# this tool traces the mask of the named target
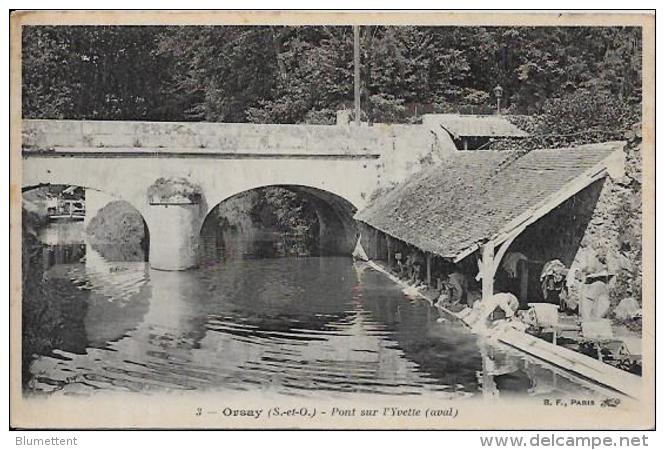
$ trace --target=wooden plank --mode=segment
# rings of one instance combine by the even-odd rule
[[[563,374],[570,374],[588,380],[589,384],[605,385],[609,396],[612,390],[634,398],[640,398],[642,390],[642,378],[616,368],[584,355],[565,348],[553,345],[543,340],[508,326],[491,331],[489,336],[502,344],[515,348],[552,365],[554,370],[561,370]],[[370,267],[386,276],[401,287],[408,288],[409,285],[386,270],[380,265],[373,261],[366,262]],[[468,327],[465,318],[437,303],[437,309]],[[417,295],[431,304],[432,300],[420,292],[416,290]]]
[[[498,251],[494,256],[493,270],[493,274],[497,274],[496,273],[500,265],[501,261],[503,257],[506,253],[508,249],[517,236],[523,232],[525,227],[523,228],[521,227],[518,229],[502,243]]]
[[[582,354],[560,346],[556,346],[548,342],[510,327],[506,327],[493,336],[501,342],[523,351],[531,355],[618,391],[628,396],[639,399],[642,391],[642,378],[638,376],[614,367]]]
[[[454,263],[456,264],[479,249],[480,245],[476,243],[469,247],[463,251],[455,255],[450,256],[452,255],[444,256],[448,258],[452,258]]]

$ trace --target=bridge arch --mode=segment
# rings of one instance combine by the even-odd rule
[[[224,201],[239,194],[250,191],[270,187],[290,187],[304,191],[315,192],[342,200],[356,211],[366,205],[369,189],[359,189],[353,185],[356,181],[352,179],[344,180],[340,176],[341,180],[335,183],[325,182],[320,175],[313,179],[311,174],[286,175],[267,171],[258,179],[250,180],[239,177],[229,180],[213,180],[201,179],[207,205],[206,216],[214,208]]]
[[[271,185],[289,185],[308,193],[321,206],[317,209],[324,217],[322,222],[339,222],[339,217],[344,217],[343,224],[349,226],[351,213],[341,215],[339,211],[351,211],[346,202],[355,208],[362,208],[378,182],[376,158],[371,155],[324,154],[320,155],[281,153],[243,154],[211,152],[193,155],[185,151],[170,151],[164,154],[147,149],[119,151],[102,148],[86,148],[70,152],[65,150],[24,152],[23,165],[23,185],[48,183],[83,186],[106,192],[133,205],[142,214],[150,233],[150,267],[162,270],[183,270],[195,267],[198,261],[199,233],[204,220],[212,208],[226,199],[241,192]],[[200,188],[200,197],[189,204],[178,204],[178,200],[150,198],[150,188],[161,180],[180,182],[184,180]],[[330,201],[339,197],[345,202]]]
[[[308,207],[308,211],[310,215],[314,214],[318,226],[316,254],[327,255],[350,255],[355,245],[358,233],[356,223],[353,217],[357,209],[349,200],[333,192],[309,186],[297,184],[266,184],[243,190],[228,196],[217,203],[211,204],[209,209],[202,221],[200,230],[201,242],[201,251],[205,254],[204,244],[210,246],[210,239],[215,238],[215,233],[219,231],[217,221],[228,219],[223,214],[237,215],[240,209],[251,207],[246,203],[252,201],[242,197],[243,195],[271,188],[277,188],[294,193],[300,197]],[[226,203],[235,200],[245,203],[233,205]],[[219,209],[225,206],[233,209],[225,211]],[[249,215],[249,209],[239,214]]]
[[[32,194],[38,190],[49,190],[54,187],[82,189],[85,208],[83,220],[83,227],[88,235],[87,242],[105,258],[110,261],[127,261],[142,257],[147,258],[149,249],[150,233],[144,214],[135,206],[121,197],[97,188],[65,183],[39,183],[22,185],[22,207],[41,216],[47,216],[49,207],[46,198]],[[94,224],[94,231],[90,229],[90,224]],[[95,223],[96,218],[100,219]]]
[[[99,185],[89,180],[83,183],[76,177],[59,179],[55,180],[50,180],[46,182],[39,182],[32,180],[28,181],[24,180],[21,189],[23,195],[31,191],[52,186],[71,186],[81,188],[85,190],[86,200],[86,222],[108,203],[115,201],[122,201],[127,203],[133,207],[142,217],[145,222],[145,210],[143,204],[139,204],[131,199],[102,185]],[[95,198],[90,199],[89,195]],[[92,215],[88,214],[90,211]]]
[[[130,204],[145,217],[145,195],[141,192],[134,192],[124,191],[119,188],[126,188],[129,183],[128,180],[120,181],[120,174],[116,174],[109,182],[108,177],[86,167],[81,167],[76,170],[74,170],[68,165],[66,171],[55,167],[43,173],[36,173],[36,170],[23,170],[24,174],[21,189],[22,193],[28,192],[35,189],[50,186],[59,185],[80,187],[84,189],[102,193],[119,201],[124,201]]]

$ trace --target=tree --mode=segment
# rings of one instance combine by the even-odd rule
[[[270,27],[227,27],[185,27],[171,28],[160,34],[157,54],[173,63],[169,78],[163,87],[164,95],[181,108],[183,119],[228,122],[245,122],[247,118],[247,110],[269,95],[277,79],[278,65],[275,56],[274,36]]]
[[[334,123],[336,110],[353,104],[353,40],[351,26],[208,26],[154,27],[28,26],[23,32],[23,108],[25,117],[57,118],[286,123]],[[556,100],[579,91],[611,95],[630,106],[641,103],[641,29],[634,27],[456,27],[362,26],[361,31],[361,91],[365,120],[409,122],[417,104],[441,112],[492,113],[495,102],[491,90],[499,83],[505,91],[504,105],[510,113],[540,115]]]
[[[30,118],[108,119],[119,120],[157,120],[168,117],[162,115],[162,104],[159,92],[166,75],[166,65],[154,55],[156,27],[64,26],[30,26],[23,29],[23,116]]]

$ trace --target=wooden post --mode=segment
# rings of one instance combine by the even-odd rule
[[[390,236],[388,235],[386,235],[387,255],[387,257],[388,267],[392,267],[391,246]]]
[[[529,269],[527,261],[522,260],[518,263],[522,270],[518,271],[520,279],[520,304],[522,307],[526,307],[528,303],[528,289]]]
[[[494,366],[494,362],[490,357],[486,344],[480,344],[481,362],[481,369],[482,397],[484,401],[495,401],[499,394],[499,393],[493,374],[490,373],[490,368]]]
[[[493,290],[495,270],[494,265],[494,242],[491,241],[482,246],[482,300],[485,300],[489,298],[494,294]]]
[[[431,258],[432,254],[428,253],[426,255],[426,275],[427,285],[431,287],[432,281],[431,260]]]

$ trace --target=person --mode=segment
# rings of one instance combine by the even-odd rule
[[[561,311],[565,311],[566,307],[567,289],[566,282],[568,270],[560,260],[555,259],[546,263],[543,267],[540,277],[542,291],[544,300],[550,303],[558,304]]]
[[[414,251],[411,255],[412,261],[412,269],[411,273],[410,282],[415,284],[419,283],[421,275],[422,262],[422,258],[418,252]]]
[[[453,304],[467,304],[468,282],[464,274],[458,271],[454,271],[448,274],[444,282],[444,286],[448,293],[448,301]]]
[[[454,271],[446,275],[443,278],[439,296],[435,299],[434,304],[445,304],[446,307],[456,312],[464,309],[468,306],[472,306],[472,303],[468,294],[468,283],[465,275],[458,271]]]
[[[502,268],[510,278],[514,279],[518,277],[518,265],[520,261],[528,261],[528,259],[523,253],[519,252],[508,252],[503,258],[501,264]]]
[[[488,323],[494,320],[495,313],[499,311],[503,313],[503,319],[507,320],[511,320],[516,317],[516,314],[519,307],[519,302],[516,296],[510,293],[497,293],[488,298],[481,301],[476,304],[471,312],[465,316],[466,323],[475,331],[480,332],[487,329]]]
[[[408,254],[406,258],[405,263],[404,263],[402,272],[400,275],[401,278],[406,278],[407,280],[411,278],[413,265],[413,261],[412,254]]]
[[[404,265],[402,262],[402,253],[400,252],[395,252],[394,257],[395,258],[397,271],[400,278],[403,276],[404,269]]]

